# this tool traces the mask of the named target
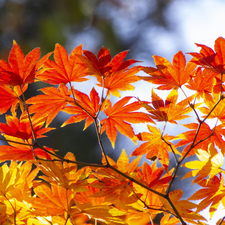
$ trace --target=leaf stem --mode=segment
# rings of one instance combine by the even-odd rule
[[[21,84],[20,87],[22,95],[24,106],[25,110],[26,110],[29,121],[31,128],[33,138],[35,143],[37,142],[37,141],[33,127],[33,125],[30,114],[29,113],[28,107],[26,103],[26,101],[23,90],[22,89]]]
[[[133,178],[122,172],[109,164],[107,167],[111,169],[117,173],[130,180],[130,181],[135,183],[148,190],[164,198],[166,198],[166,195],[163,194],[157,191],[156,191],[153,189],[147,186]]]
[[[194,104],[191,104],[186,94],[182,88],[181,86],[180,88],[183,93],[185,97],[188,102],[189,105],[193,110],[199,122],[200,121],[201,121],[199,116],[194,106]]]
[[[8,140],[0,137],[0,140],[13,143],[24,145],[29,146],[35,146],[33,144],[23,143],[11,140]]]
[[[79,107],[86,113],[87,113],[94,121],[95,117],[91,115],[88,111],[79,104],[76,99],[75,96],[71,82],[69,82],[70,87],[70,91],[71,90],[75,105],[77,105]]]
[[[56,154],[55,154],[48,150],[38,144],[35,145],[40,148],[51,155],[52,155],[58,158],[59,159],[45,159],[37,157],[36,158],[41,161],[53,161],[51,162],[58,161],[63,162],[72,163],[84,166],[97,167],[106,167],[106,165],[98,164],[87,163],[83,162],[75,161],[67,159],[64,158]]]
[[[97,136],[100,148],[103,154],[106,161],[107,165],[109,165],[109,162],[105,151],[103,145],[100,135],[100,132],[98,130],[97,119],[94,119],[94,123]]]

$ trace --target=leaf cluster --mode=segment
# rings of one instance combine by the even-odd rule
[[[153,56],[157,67],[145,67],[136,65],[137,61],[132,59],[126,60],[127,50],[112,57],[108,48],[102,47],[97,55],[78,46],[69,55],[63,46],[56,44],[54,51],[40,58],[40,49],[36,48],[25,56],[19,46],[14,40],[9,56],[8,62],[0,60],[0,113],[5,115],[6,123],[0,123],[1,140],[7,143],[0,146],[0,162],[11,161],[10,165],[4,163],[0,168],[0,223],[5,225],[10,224],[27,224],[31,225],[48,224],[60,225],[103,224],[118,224],[139,225],[154,224],[153,220],[158,214],[163,213],[160,224],[207,224],[206,219],[199,213],[208,207],[211,218],[221,203],[225,207],[225,194],[223,160],[225,152],[224,139],[225,133],[224,104],[225,38],[219,37],[215,42],[214,50],[204,45],[197,44],[201,49],[199,53],[188,53],[193,57],[188,63],[181,51],[174,55],[172,63],[160,56]],[[102,157],[102,164],[78,162],[70,151],[63,157],[57,156],[57,150],[39,143],[39,139],[46,137],[46,133],[52,130],[51,124],[60,111],[72,116],[63,122],[62,126],[85,121],[84,129],[94,124]],[[114,149],[118,132],[132,140],[138,146],[129,157],[137,156],[131,162],[124,149],[116,162],[107,156],[101,135],[105,132]],[[181,189],[171,190],[174,181],[181,166],[191,169],[183,178],[192,178],[192,182],[201,188],[188,199],[182,199],[183,193]],[[150,101],[143,101],[133,96],[121,97],[120,93],[134,90],[133,84],[138,81],[149,82],[157,87],[152,89]],[[26,99],[24,94],[30,84],[35,82],[45,82],[49,86],[40,89],[41,94]],[[87,94],[78,90],[78,83],[88,82],[90,76],[95,77],[97,84]],[[184,126],[187,130],[175,136],[165,133],[170,122],[179,129],[180,121],[187,122]],[[133,124],[146,124],[148,131],[135,133]],[[197,160],[184,163],[185,159],[195,154]],[[164,90],[171,91],[166,98],[161,97]],[[140,166],[140,159],[144,154],[147,160]],[[163,130],[157,127],[159,122],[164,123]],[[139,71],[144,71],[146,76],[137,75]],[[190,118],[197,121],[190,124]],[[222,224],[223,219],[219,219],[218,224]],[[175,166],[170,165],[173,158]],[[114,95],[115,103],[111,102]],[[43,175],[37,175],[40,170]],[[48,58],[53,54],[53,59]],[[77,165],[82,165],[79,170]]]

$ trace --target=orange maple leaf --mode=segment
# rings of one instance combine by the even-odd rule
[[[2,162],[7,160],[20,161],[24,161],[31,160],[31,161],[36,159],[36,156],[43,159],[47,159],[49,160],[51,159],[51,155],[47,152],[40,148],[35,148],[29,143],[21,139],[17,138],[13,138],[9,136],[5,135],[4,135],[7,140],[9,141],[9,145],[1,145],[0,148],[0,161]],[[51,148],[48,148],[46,147],[44,148],[50,152],[54,152],[55,151]],[[28,144],[29,144],[31,145],[29,146]]]
[[[174,56],[172,65],[167,59],[159,56],[153,56],[154,60],[155,63],[157,68],[149,67],[144,67],[142,70],[150,75],[152,77],[139,77],[142,79],[151,83],[159,85],[156,89],[165,90],[176,89],[180,87],[188,81],[190,77],[193,73],[196,67],[195,63],[189,62],[186,65],[186,60],[184,54],[180,51]]]
[[[74,192],[78,191],[86,191],[88,190],[84,187],[88,184],[88,182],[87,178],[91,170],[92,169],[88,167],[84,167],[78,170],[77,166],[74,162],[76,161],[75,157],[72,152],[68,152],[63,159],[71,161],[69,162],[59,162],[55,161],[55,162],[44,161],[40,164],[41,163],[37,163],[37,167],[40,168],[41,172],[45,175],[39,177],[47,182],[52,184],[54,185],[58,185],[66,189],[70,189],[74,191]]]
[[[40,89],[44,94],[42,95],[38,95],[31,98],[26,101],[27,104],[31,104],[33,105],[29,106],[29,111],[31,114],[36,113],[33,117],[35,120],[45,118],[47,118],[46,122],[46,126],[48,126],[57,115],[67,104],[70,101],[73,101],[73,99],[71,100],[70,96],[71,94],[71,89],[69,92],[67,86],[63,85],[65,84],[60,84],[58,88],[52,87],[48,87]]]
[[[212,99],[205,99],[204,104],[207,106],[203,106],[198,108],[204,115],[201,117],[205,118],[207,116],[208,119],[216,118],[222,122],[223,124],[225,121],[225,101],[223,98],[220,102],[215,108],[215,106],[220,99],[220,94],[214,94],[213,92],[212,97]]]
[[[37,196],[32,204],[32,207],[37,215],[45,216],[64,215],[64,212],[65,213],[69,214],[69,210],[70,210],[73,204],[72,200],[74,196],[73,192],[57,185],[49,185],[43,182],[35,182],[34,185],[34,191]]]
[[[172,177],[171,172],[167,174],[165,174],[162,178],[162,176],[164,172],[164,168],[160,167],[161,168],[157,168],[155,161],[151,166],[147,163],[145,161],[142,167],[142,171],[139,175],[139,176],[147,185],[149,187],[156,189],[163,189],[163,188],[168,186],[168,184]]]
[[[177,124],[176,120],[182,120],[191,116],[186,115],[184,115],[192,111],[192,107],[189,107],[189,102],[191,102],[194,97],[194,96],[189,97],[188,100],[186,99],[178,103],[177,102],[178,97],[178,93],[174,88],[167,97],[165,101],[165,102],[155,93],[153,89],[152,90],[152,103],[151,101],[152,106],[146,103],[141,102],[141,103],[145,109],[149,112],[151,118],[156,120],[159,121],[163,121],[172,123]]]
[[[88,203],[83,203],[85,204],[81,205],[77,202],[76,203],[80,210],[79,214],[80,213],[82,212],[86,214],[91,218],[105,222],[107,224],[112,224],[117,225],[124,224],[124,219],[126,214],[127,213],[117,208],[112,205],[100,205],[92,206],[92,205]],[[87,225],[89,224],[87,222],[87,224],[85,223]],[[77,211],[76,213],[78,213]]]
[[[211,94],[214,86],[216,82],[215,77],[217,74],[207,69],[202,70],[201,68],[198,68],[195,72],[190,78],[187,85],[184,85],[188,88],[192,90],[197,91],[197,95],[196,96],[199,100],[199,96],[200,97],[207,100],[212,100],[213,98]]]
[[[143,107],[142,106],[139,102],[134,102],[127,105],[128,101],[132,99],[132,97],[125,97],[115,103],[113,107],[112,108],[111,103],[109,100],[105,100],[103,110],[107,117],[101,121],[101,127],[102,125],[101,133],[103,133],[106,129],[106,133],[113,147],[114,147],[116,139],[117,134],[117,130],[122,134],[128,137],[136,143],[137,139],[137,138],[134,133],[133,129],[129,123],[145,123],[149,122],[154,123],[152,119],[145,113],[141,112],[133,112],[135,111]]]
[[[147,124],[149,132],[143,132],[138,134],[137,136],[139,140],[143,141],[147,141],[135,149],[131,155],[132,156],[134,156],[143,155],[147,153],[146,158],[154,161],[157,157],[161,163],[166,170],[168,169],[169,161],[169,155],[168,151],[171,152],[171,151],[170,145],[171,146],[175,151],[175,148],[171,142],[169,141],[173,139],[173,136],[168,136],[167,134],[163,136],[164,140],[163,142],[162,137],[162,135],[160,130],[155,127],[148,125]],[[169,142],[170,146],[164,142],[166,141],[168,144]],[[180,153],[177,150],[176,153]]]
[[[22,118],[18,119],[18,118],[14,116],[6,115],[6,124],[4,123],[0,123],[0,134],[4,136],[5,135],[22,139],[26,140],[33,139],[33,131],[36,138],[40,138],[45,137],[43,134],[50,131],[51,130],[55,128],[42,128],[44,124],[44,121],[33,121],[32,125],[33,129],[32,130],[30,122],[28,118]]]
[[[164,170],[162,167],[158,168],[155,161],[151,166],[148,163],[144,162],[143,166],[138,168],[134,177],[135,179],[149,187],[161,193],[165,193],[165,191],[168,186],[168,184],[172,177],[172,170],[167,173],[166,172],[163,176]],[[157,211],[160,211],[162,208],[162,203],[159,198],[159,195],[156,194],[146,189],[135,183],[133,183],[133,187],[135,192],[139,197],[142,201],[137,201],[131,205],[139,211],[147,212],[153,214],[153,216],[157,214]]]
[[[71,114],[73,114],[73,116],[72,116],[61,125],[64,126],[68,124],[75,123],[79,122],[86,119],[85,125],[84,128],[85,129],[90,125],[93,123],[93,118],[89,115],[92,115],[94,118],[99,110],[100,104],[100,99],[98,94],[94,88],[93,87],[90,93],[90,99],[89,96],[79,91],[74,89],[73,91],[76,101],[79,105],[78,107],[75,102],[71,102],[69,103],[73,106],[67,106],[62,109],[62,111]],[[83,110],[84,108],[85,110],[85,111]]]
[[[209,179],[205,179],[198,181],[198,185],[199,185],[204,188],[202,188],[194,193],[189,199],[190,200],[198,200],[202,199],[202,200],[197,206],[197,212],[199,212],[203,210],[207,207],[209,206],[210,217],[212,217],[214,213],[218,210],[218,207],[222,200],[225,196],[224,187],[224,180],[222,175],[220,173],[219,176],[215,176],[212,178],[208,180]]]
[[[5,137],[9,144],[10,145],[0,145],[0,161],[9,160],[18,160],[22,161],[27,160],[31,160],[35,159],[35,155],[41,158],[51,159],[50,155],[42,149],[38,148],[34,148],[32,145],[32,140],[34,139],[33,135],[33,131],[36,139],[45,137],[44,134],[55,128],[42,128],[44,124],[44,121],[33,121],[32,124],[33,129],[31,129],[31,125],[28,118],[22,118],[18,119],[18,117],[6,115],[6,124],[0,122],[0,131],[1,135]],[[52,152],[52,149],[47,149]]]
[[[44,64],[43,68],[47,70],[41,74],[38,75],[37,78],[45,82],[52,84],[58,84],[62,83],[66,84],[69,82],[82,82],[88,80],[88,79],[84,77],[88,75],[85,72],[86,69],[81,65],[81,61],[78,55],[82,55],[82,45],[78,46],[79,47],[74,48],[69,57],[68,56],[67,52],[64,47],[58,44],[56,44],[54,52],[54,57],[55,61],[48,59]]]
[[[201,221],[205,221],[205,218],[192,210],[197,207],[197,204],[191,202],[187,200],[180,200],[183,194],[183,191],[179,189],[178,189],[169,193],[169,197],[178,211],[181,217],[186,221],[191,223],[198,224],[198,223],[193,222],[196,221],[200,222]],[[167,210],[173,213],[174,215],[174,211],[173,210],[167,201],[167,200],[161,197],[160,198],[163,204],[163,209]]]
[[[108,170],[107,168],[99,168],[95,171],[98,173],[93,173],[99,182],[92,183],[91,186],[98,188],[102,190],[92,195],[92,197],[105,197],[105,202],[112,202],[117,205],[118,204],[119,205],[123,204],[124,205],[133,203],[138,200],[137,199],[137,195],[135,195],[132,186],[133,188],[133,182],[132,182],[123,176],[112,170]],[[140,157],[138,157],[130,163],[129,164],[129,159],[125,151],[126,150],[123,150],[116,164],[111,158],[107,157],[110,164],[111,165],[120,171],[132,177],[135,177],[138,171],[138,166],[140,159]],[[102,163],[104,164],[106,163],[105,159],[103,156]]]
[[[179,219],[175,217],[171,217],[171,215],[169,214],[165,214],[167,215],[164,215],[160,221],[160,225],[179,225],[180,224],[180,220]]]
[[[3,85],[1,86],[0,87],[0,97],[1,101],[0,108],[0,114],[4,114],[5,113],[11,108],[11,111],[13,115],[17,115],[16,114],[17,105],[20,104],[20,107],[22,112],[24,111],[24,107],[22,102],[19,96],[27,90],[28,85],[24,85],[21,92],[21,88],[18,86],[11,87],[7,85]]]
[[[178,135],[177,136],[174,140],[181,139],[175,146],[178,147],[182,146],[187,145],[182,151],[182,155],[185,155],[186,153],[189,149],[194,139],[196,143],[200,143],[194,147],[189,153],[188,155],[190,156],[195,154],[194,151],[195,148],[200,148],[206,151],[208,150],[208,144],[211,143],[215,143],[221,150],[224,146],[224,142],[223,138],[225,135],[225,131],[224,127],[225,125],[223,124],[216,126],[213,130],[213,134],[212,136],[212,131],[208,125],[209,124],[203,123],[202,124],[197,135],[196,140],[195,137],[199,124],[195,123],[192,123],[188,124],[182,125],[189,129],[192,129]],[[202,140],[205,140],[201,142],[200,142],[198,142]]]
[[[134,86],[129,83],[133,83],[136,82],[141,79],[136,75],[141,69],[141,67],[135,66],[137,67],[133,67],[127,70],[123,70],[115,73],[112,73],[110,76],[106,76],[103,81],[102,77],[97,77],[98,82],[99,82],[98,86],[103,87],[107,89],[107,94],[109,97],[110,93],[114,96],[121,97],[119,91],[123,91],[134,90]]]
[[[195,44],[199,47],[201,47],[200,53],[189,53],[193,58],[191,61],[205,68],[207,68],[217,73],[224,74],[225,72],[225,39],[221,37],[220,37],[216,39],[214,47],[215,51],[215,52],[210,48],[204,45],[200,44]]]
[[[4,84],[12,86],[21,85],[34,82],[35,77],[39,74],[43,72],[42,68],[43,64],[49,57],[52,53],[49,53],[40,59],[40,48],[36,48],[34,49],[26,55],[26,58],[24,55],[18,44],[14,41],[13,46],[9,55],[9,63],[5,62],[4,60],[0,60],[0,84]]]

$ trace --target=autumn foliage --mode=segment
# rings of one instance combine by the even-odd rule
[[[0,160],[3,164],[0,168],[0,224],[6,225],[10,224],[47,225],[118,224],[139,225],[154,224],[154,218],[159,214],[163,215],[159,225],[196,224],[207,224],[208,222],[200,213],[206,208],[211,218],[221,203],[225,208],[225,191],[223,162],[225,151],[225,102],[224,98],[225,50],[225,38],[219,37],[215,42],[214,50],[202,44],[197,44],[201,51],[197,53],[187,53],[193,58],[188,62],[181,51],[174,55],[172,62],[160,56],[153,56],[156,67],[143,67],[140,62],[132,59],[125,60],[128,51],[121,52],[112,58],[108,48],[102,47],[97,55],[78,46],[69,55],[63,46],[56,44],[54,51],[40,58],[40,48],[36,48],[25,56],[15,40],[7,62],[0,59],[0,113],[5,115],[5,123],[0,123],[1,143],[5,143],[0,146]],[[63,157],[57,156],[57,151],[49,146],[42,146],[38,139],[46,137],[48,132],[54,129],[51,124],[60,111],[70,115],[69,119],[63,122],[62,126],[71,125],[76,126],[77,122],[85,121],[84,129],[94,125],[99,143],[99,150],[102,154],[102,164],[78,162],[70,151]],[[114,149],[118,133],[130,138],[137,146],[129,157],[124,149],[116,162],[107,155],[101,136],[105,132]],[[183,179],[191,177],[190,190],[193,183],[200,188],[188,199],[184,199],[182,190],[172,188],[180,167],[185,167],[189,169]],[[121,92],[125,93],[134,90],[134,82],[149,82],[149,89],[153,88],[147,102],[129,93],[129,96],[121,97]],[[39,90],[39,94],[28,99],[24,95],[29,85],[34,82],[43,82],[47,84]],[[90,75],[96,78],[96,86],[84,93],[76,89],[77,86],[89,81]],[[183,132],[175,136],[166,133],[169,122]],[[136,133],[132,124],[143,124],[146,128],[144,132]],[[138,163],[143,155],[147,158],[143,164]],[[222,215],[216,224],[224,224]],[[170,92],[163,98],[165,90]],[[162,128],[157,127],[161,121]],[[171,161],[176,162],[171,166]]]

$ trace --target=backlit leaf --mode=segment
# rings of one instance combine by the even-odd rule
[[[146,67],[142,69],[142,70],[150,75],[150,77],[139,77],[142,79],[151,83],[159,85],[156,89],[167,90],[176,89],[180,87],[187,82],[194,71],[196,67],[193,62],[188,62],[186,65],[186,61],[185,57],[181,51],[180,51],[174,56],[172,64],[166,59],[162,57],[157,56],[153,56],[154,60],[155,63],[157,68],[150,67]]]
[[[135,102],[128,104],[127,104],[129,100],[133,97],[125,97],[115,103],[113,107],[112,108],[111,103],[109,100],[105,101],[104,108],[103,110],[107,117],[108,118],[101,120],[102,128],[101,133],[103,133],[106,129],[106,133],[113,147],[114,147],[116,139],[117,134],[117,130],[122,134],[128,137],[136,143],[137,139],[137,138],[134,133],[133,129],[130,123],[141,123],[152,122],[154,123],[150,117],[146,114],[142,112],[134,112],[137,110],[141,108],[142,108],[142,106],[139,102]]]
[[[58,44],[56,44],[54,52],[54,57],[55,61],[48,59],[44,64],[44,69],[47,69],[43,73],[38,75],[37,78],[45,82],[52,84],[58,84],[62,83],[66,84],[69,82],[82,82],[87,80],[87,78],[84,78],[88,75],[85,72],[85,68],[81,65],[81,61],[78,55],[82,55],[82,45],[78,46],[79,47],[74,48],[69,57],[68,56],[67,52],[64,47]]]
[[[145,109],[149,112],[151,118],[157,121],[163,121],[172,123],[177,124],[176,120],[182,120],[191,116],[185,115],[188,113],[192,111],[192,109],[189,105],[188,101],[186,99],[177,103],[178,96],[178,92],[176,90],[172,90],[167,97],[165,101],[156,94],[152,88],[152,100],[151,104],[141,103]],[[195,97],[192,96],[188,98],[189,102]]]
[[[210,48],[204,45],[200,44],[195,44],[199,47],[201,47],[200,53],[189,53],[193,58],[194,59],[190,60],[198,65],[200,65],[205,68],[208,68],[214,72],[223,74],[225,71],[225,39],[222,37],[220,37],[216,39],[214,47],[215,51],[215,52]]]
[[[9,63],[6,62],[2,60],[0,60],[0,82],[1,84],[5,84],[13,86],[19,85],[23,85],[27,83],[33,83],[36,76],[36,75],[41,73],[43,71],[39,69],[41,69],[43,65],[43,64],[48,58],[51,54],[52,53],[49,53],[41,59],[40,58],[40,48],[36,48],[34,49],[25,56],[24,55],[18,44],[14,41],[13,46],[10,52],[9,57]]]

